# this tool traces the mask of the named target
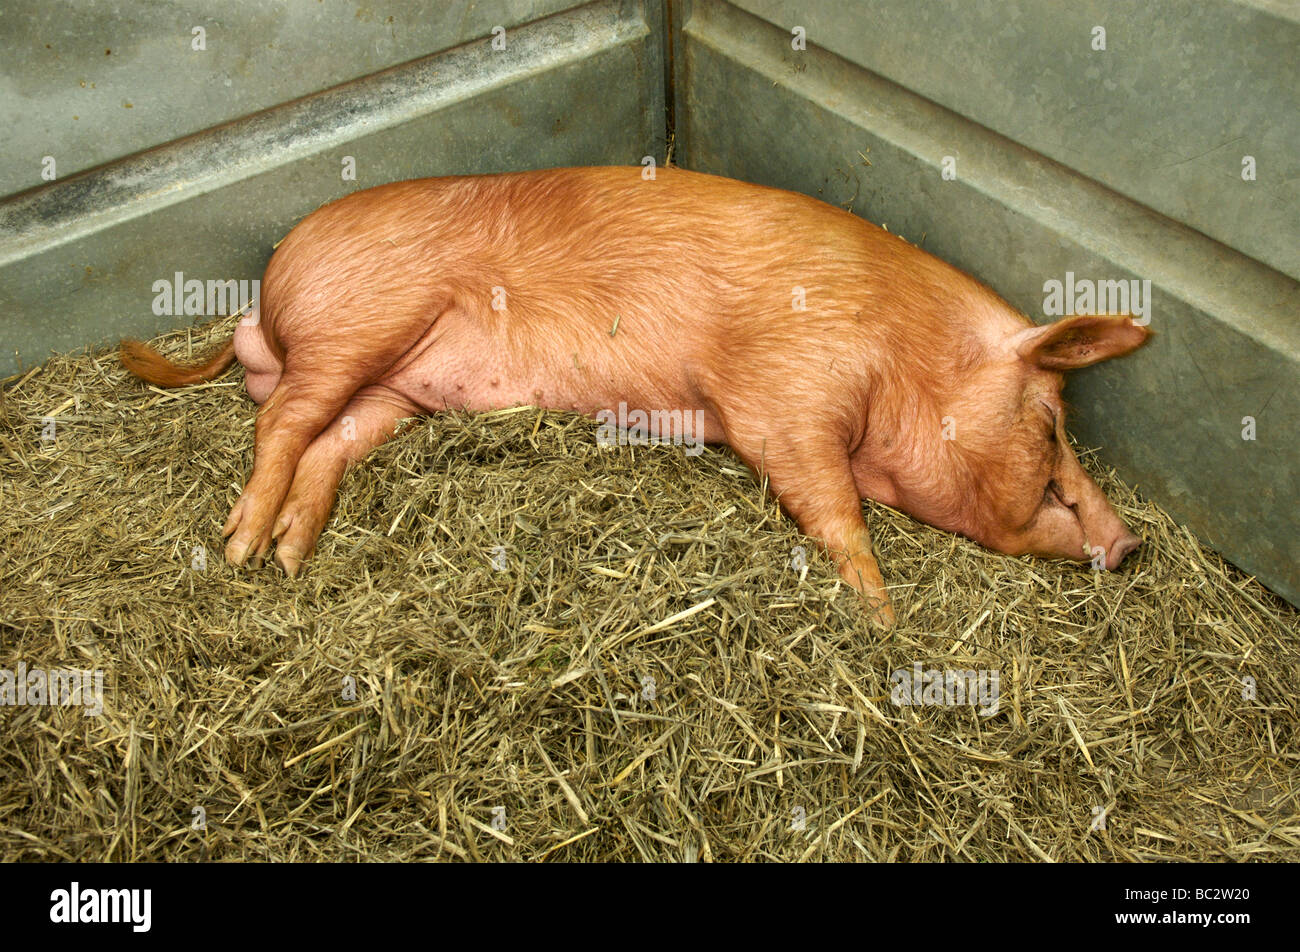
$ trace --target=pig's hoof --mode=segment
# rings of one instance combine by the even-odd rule
[[[242,521],[246,502],[246,498],[242,493],[240,497],[236,502],[232,508],[224,525],[222,531],[223,538],[228,537],[236,531]]]
[[[291,579],[301,574],[303,565],[313,554],[324,521],[320,509],[307,506],[304,501],[291,496],[279,514],[272,530],[272,536],[276,541],[275,561]]]
[[[891,629],[895,626],[896,620],[895,614],[890,601],[886,598],[882,600],[870,600],[875,606],[875,611],[873,617],[874,621],[886,629]]]
[[[269,537],[246,539],[237,533],[227,544],[224,553],[226,561],[231,565],[240,566],[247,566],[253,569],[259,569],[270,544]]]
[[[241,496],[232,509],[221,532],[224,537],[229,537],[224,554],[227,562],[236,566],[247,566],[253,569],[260,568],[271,543],[270,535],[264,532],[259,534],[255,530],[254,523],[248,514],[252,504],[246,494]]]
[[[237,538],[232,538],[225,548],[225,558],[228,563],[237,566],[243,566],[247,563],[254,548],[254,542],[250,540],[244,540]]]
[[[275,561],[290,579],[296,578],[301,571],[305,558],[298,553],[288,550],[282,545],[276,548]]]

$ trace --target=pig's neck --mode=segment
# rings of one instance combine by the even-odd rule
[[[976,460],[962,447],[963,429],[978,417],[972,403],[984,398],[976,381],[984,352],[978,344],[955,346],[952,339],[919,341],[913,330],[910,340],[901,346],[892,341],[884,344],[889,357],[874,369],[865,436],[851,459],[859,493],[945,529],[974,537],[977,521],[977,502],[983,495]]]

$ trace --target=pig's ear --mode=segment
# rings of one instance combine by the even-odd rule
[[[1044,370],[1065,371],[1086,367],[1101,361],[1130,353],[1145,342],[1149,334],[1147,327],[1135,325],[1129,316],[1076,316],[1038,327],[1029,328],[1015,335],[1013,345],[1020,358]]]

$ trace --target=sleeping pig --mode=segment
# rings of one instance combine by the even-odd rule
[[[200,367],[178,367],[137,341],[124,341],[121,360],[137,376],[166,387],[209,380],[239,359],[257,414],[253,471],[224,526],[228,562],[259,565],[275,541],[275,560],[292,577],[312,553],[346,467],[389,438],[400,418],[451,408],[481,411],[527,404],[595,415],[624,404],[662,422],[678,411],[702,425],[695,439],[726,444],[756,473],[767,475],[772,493],[805,534],[825,545],[843,578],[867,598],[878,621],[891,625],[893,614],[860,504],[868,497],[1004,553],[1096,561],[1113,570],[1139,543],[1081,467],[1065,436],[1063,373],[1133,351],[1148,335],[1128,317],[1080,316],[1037,327],[976,279],[848,212],[803,195],[668,167],[647,178],[640,168],[612,166],[403,181],[353,193],[310,214],[279,244],[266,269],[258,309],[240,322],[230,343]]]

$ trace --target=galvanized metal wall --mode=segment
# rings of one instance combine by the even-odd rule
[[[851,208],[978,276],[1041,321],[1047,281],[1150,279],[1153,343],[1133,358],[1085,371],[1070,384],[1075,432],[1209,543],[1292,600],[1300,602],[1300,489],[1295,444],[1300,425],[1300,81],[1300,6],[1287,0],[1008,0],[992,3],[927,0],[735,0],[487,0],[287,3],[103,2],[55,5],[19,0],[0,9],[0,114],[7,130],[0,152],[0,377],[41,361],[49,352],[155,332],[193,318],[154,313],[155,282],[180,274],[202,280],[259,278],[274,242],[306,212],[353,189],[412,176],[583,164],[636,164],[645,154],[664,159],[666,77],[680,165],[802,191]]]
[[[3,140],[3,188],[16,193],[0,201],[0,377],[41,361],[52,351],[161,331],[193,318],[154,313],[155,282],[183,274],[188,281],[259,279],[276,241],[307,212],[354,189],[417,176],[591,164],[638,164],[646,154],[665,159],[662,5],[654,0],[605,0],[578,6],[567,0],[429,3],[412,0],[382,0],[362,6],[334,0],[268,4],[251,0],[211,3],[86,2],[54,5],[22,0],[0,10],[1,110],[9,136]],[[51,183],[41,178],[51,159],[58,177]]]
[[[1067,388],[1074,432],[1212,546],[1295,603],[1300,600],[1300,471],[1297,464],[1300,394],[1300,6],[1245,0],[1003,0],[997,3],[879,0],[863,3],[767,0],[683,0],[672,7],[677,156],[688,167],[801,191],[846,206],[986,281],[1028,315],[1043,322],[1048,281],[1150,279],[1152,342],[1135,356],[1077,373]]]

